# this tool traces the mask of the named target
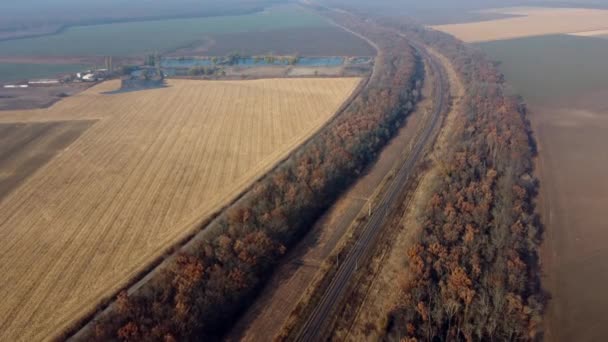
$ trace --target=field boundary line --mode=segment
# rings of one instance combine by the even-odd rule
[[[136,292],[152,278],[156,272],[165,267],[172,261],[179,252],[185,251],[209,233],[223,212],[243,200],[256,184],[280,167],[291,158],[297,154],[321,134],[350,108],[355,99],[368,88],[371,78],[375,74],[376,64],[374,63],[372,74],[362,78],[350,95],[340,106],[334,114],[310,136],[302,141],[294,149],[290,150],[269,168],[264,174],[254,178],[247,187],[228,197],[228,201],[224,204],[211,209],[203,217],[199,217],[182,226],[190,227],[191,233],[169,245],[161,255],[142,266],[141,271],[135,272],[121,284],[116,286],[112,294],[100,299],[100,304],[82,315],[83,317],[75,321],[73,325],[62,331],[57,332],[56,337],[71,340],[75,340],[91,327],[95,319],[112,309],[114,298],[121,292],[126,290],[129,295]]]

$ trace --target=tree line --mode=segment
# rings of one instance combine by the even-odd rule
[[[397,337],[407,341],[449,341],[536,340],[540,335],[545,297],[541,290],[538,251],[541,240],[541,228],[534,210],[534,198],[537,192],[537,180],[532,176],[533,166],[534,143],[521,99],[506,94],[503,76],[483,54],[469,48],[449,35],[396,21],[386,19],[386,23],[435,48],[451,60],[463,80],[466,91],[462,113],[457,119],[456,130],[441,166],[441,175],[421,218],[420,241],[407,252],[407,280],[400,284],[402,296],[390,316],[386,339]]]
[[[231,327],[240,312],[250,303],[281,257],[312,227],[314,223],[348,185],[360,175],[399,128],[416,103],[423,75],[420,61],[405,39],[389,31],[371,27],[362,22],[343,16],[343,24],[375,41],[380,49],[373,76],[367,86],[348,108],[287,160],[260,181],[239,201],[217,219],[219,229],[211,231],[197,247],[179,254],[171,264],[156,273],[151,280],[134,294],[121,293],[110,310],[97,319],[85,339],[102,341],[115,340],[133,341],[150,340],[217,340]]]

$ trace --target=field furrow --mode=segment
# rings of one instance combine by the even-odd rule
[[[0,341],[25,341],[50,339],[96,307],[104,297],[112,295],[153,259],[163,254],[166,249],[195,230],[200,222],[227,203],[315,132],[333,115],[359,84],[359,78],[337,78],[333,79],[274,79],[247,81],[201,81],[171,80],[166,88],[119,94],[105,94],[119,87],[118,81],[106,82],[42,110],[0,112],[0,124],[54,125],[55,121],[81,122],[86,131],[23,181],[18,187],[0,199],[0,284]],[[3,135],[3,142],[7,139],[33,140],[37,137]],[[8,165],[0,160],[0,175],[9,174]]]

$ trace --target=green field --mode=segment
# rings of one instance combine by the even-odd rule
[[[557,97],[577,95],[597,89],[608,87],[608,40],[599,38],[587,37],[578,37],[566,35],[550,35],[475,44],[493,59],[501,62],[500,69],[505,75],[508,83],[512,85],[517,93],[523,95],[525,99],[532,103],[543,103]]]
[[[23,80],[37,78],[51,78],[64,73],[71,73],[83,70],[87,66],[75,64],[38,64],[6,63],[0,63],[0,81],[10,81]]]
[[[265,11],[246,15],[200,18],[147,21],[71,27],[58,34],[40,37],[7,41],[0,42],[0,56],[98,56],[102,55],[129,56],[155,51],[163,51],[172,50],[202,40],[206,34],[221,33],[250,32],[293,28],[322,27],[330,25],[324,18],[294,6],[271,7]]]

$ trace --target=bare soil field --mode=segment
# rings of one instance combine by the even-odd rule
[[[519,8],[509,8],[485,10],[484,13],[497,13],[517,16],[510,18],[486,21],[431,26],[435,29],[449,33],[466,42],[478,42],[498,40],[553,34],[580,32],[608,29],[608,10],[575,8],[546,8],[523,7]]]
[[[82,83],[71,83],[45,87],[32,87],[24,89],[20,89],[0,88],[0,116],[3,115],[1,111],[14,110],[20,110],[46,108],[58,101],[66,97],[75,95],[89,88],[92,84]]]
[[[0,201],[32,174],[56,155],[66,148],[94,123],[94,121],[65,121],[61,122],[49,122],[25,124],[21,123],[9,124],[0,124]]]
[[[493,59],[500,61],[500,69],[506,76],[507,82],[514,87],[514,91],[523,96],[527,102],[545,104],[560,98],[580,94],[585,94],[608,87],[608,70],[605,56],[608,54],[608,40],[591,37],[580,37],[568,35],[545,35],[547,36],[530,37],[475,44]]]
[[[608,335],[608,297],[605,290],[608,283],[608,265],[605,261],[608,256],[608,225],[604,217],[608,200],[608,183],[605,178],[608,167],[607,137],[605,133],[608,129],[608,104],[605,99],[608,94],[608,88],[594,93],[567,98],[553,104],[537,105],[530,106],[531,116],[539,146],[538,170],[541,181],[541,213],[546,230],[542,256],[545,276],[544,283],[551,296],[549,305],[547,341],[599,341]]]
[[[0,340],[25,341],[49,339],[95,308],[101,300],[115,292],[151,260],[163,254],[166,249],[198,228],[198,223],[233,199],[246,187],[327,122],[359,84],[360,78],[336,78],[332,79],[272,79],[249,81],[205,81],[171,80],[166,88],[110,95],[103,94],[120,87],[117,81],[106,82],[60,102],[47,109],[0,112],[0,123],[13,124],[17,122],[36,124],[66,120],[99,120],[72,144],[40,168],[0,202],[0,296]]]
[[[608,335],[608,296],[604,290],[608,285],[608,267],[604,260],[608,257],[606,242],[608,238],[608,225],[603,217],[608,199],[608,183],[605,178],[608,171],[608,135],[608,84],[606,55],[608,42],[602,39],[564,35],[526,38],[479,44],[480,48],[502,62],[501,69],[516,92],[523,95],[529,106],[530,118],[539,149],[537,164],[541,196],[538,208],[544,225],[544,240],[542,248],[543,284],[552,296],[547,309],[545,339],[549,341],[599,341]]]

